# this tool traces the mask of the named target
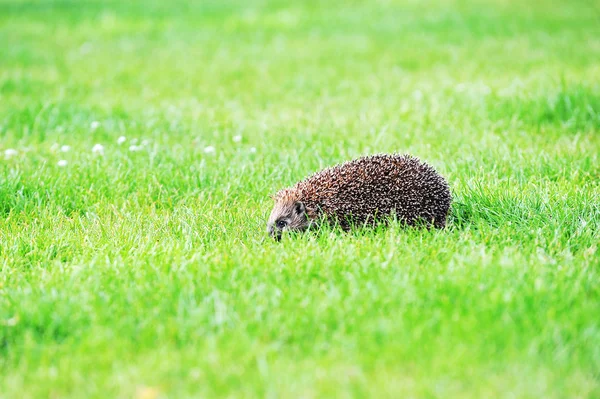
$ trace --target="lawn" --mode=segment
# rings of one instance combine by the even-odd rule
[[[600,398],[600,7],[593,1],[442,0],[318,1],[219,0],[201,1],[0,0],[0,398],[366,397],[483,398]],[[265,223],[273,203],[269,195],[326,166],[377,152],[407,152],[426,160],[448,179],[455,198],[448,226],[444,231],[392,228],[345,233],[335,229],[273,241],[266,236]]]

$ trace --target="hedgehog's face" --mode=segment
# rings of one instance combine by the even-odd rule
[[[272,211],[267,224],[267,232],[273,237],[279,241],[281,238],[283,231],[303,231],[307,229],[309,225],[309,221],[304,204],[299,201],[277,201]]]

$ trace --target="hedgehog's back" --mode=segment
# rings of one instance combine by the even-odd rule
[[[321,171],[307,178],[296,185],[307,205],[320,209],[326,215],[332,217],[346,229],[352,223],[359,224],[370,223],[380,219],[394,215],[400,220],[414,226],[419,220],[437,227],[444,227],[451,202],[451,195],[447,182],[429,165],[410,155],[392,154],[382,154],[363,157]]]

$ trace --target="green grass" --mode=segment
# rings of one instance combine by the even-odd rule
[[[600,398],[600,11],[593,1],[308,1],[100,1],[0,0],[0,397],[289,397]],[[329,230],[274,242],[266,238],[265,221],[272,205],[269,195],[320,168],[366,153],[406,151],[433,164],[450,182],[455,199],[448,229],[441,231],[391,229],[345,233]],[[91,152],[95,143],[104,145],[104,155]]]

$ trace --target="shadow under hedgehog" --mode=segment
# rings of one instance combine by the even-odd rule
[[[452,199],[448,182],[429,165],[415,157],[407,154],[378,154],[363,157],[327,168],[310,176],[291,187],[283,189],[273,196],[275,203],[267,224],[267,232],[279,241],[284,231],[303,231],[320,221],[324,221],[341,226],[345,231],[354,226],[374,225],[394,216],[401,222],[413,227],[420,223],[438,228],[445,227]]]

